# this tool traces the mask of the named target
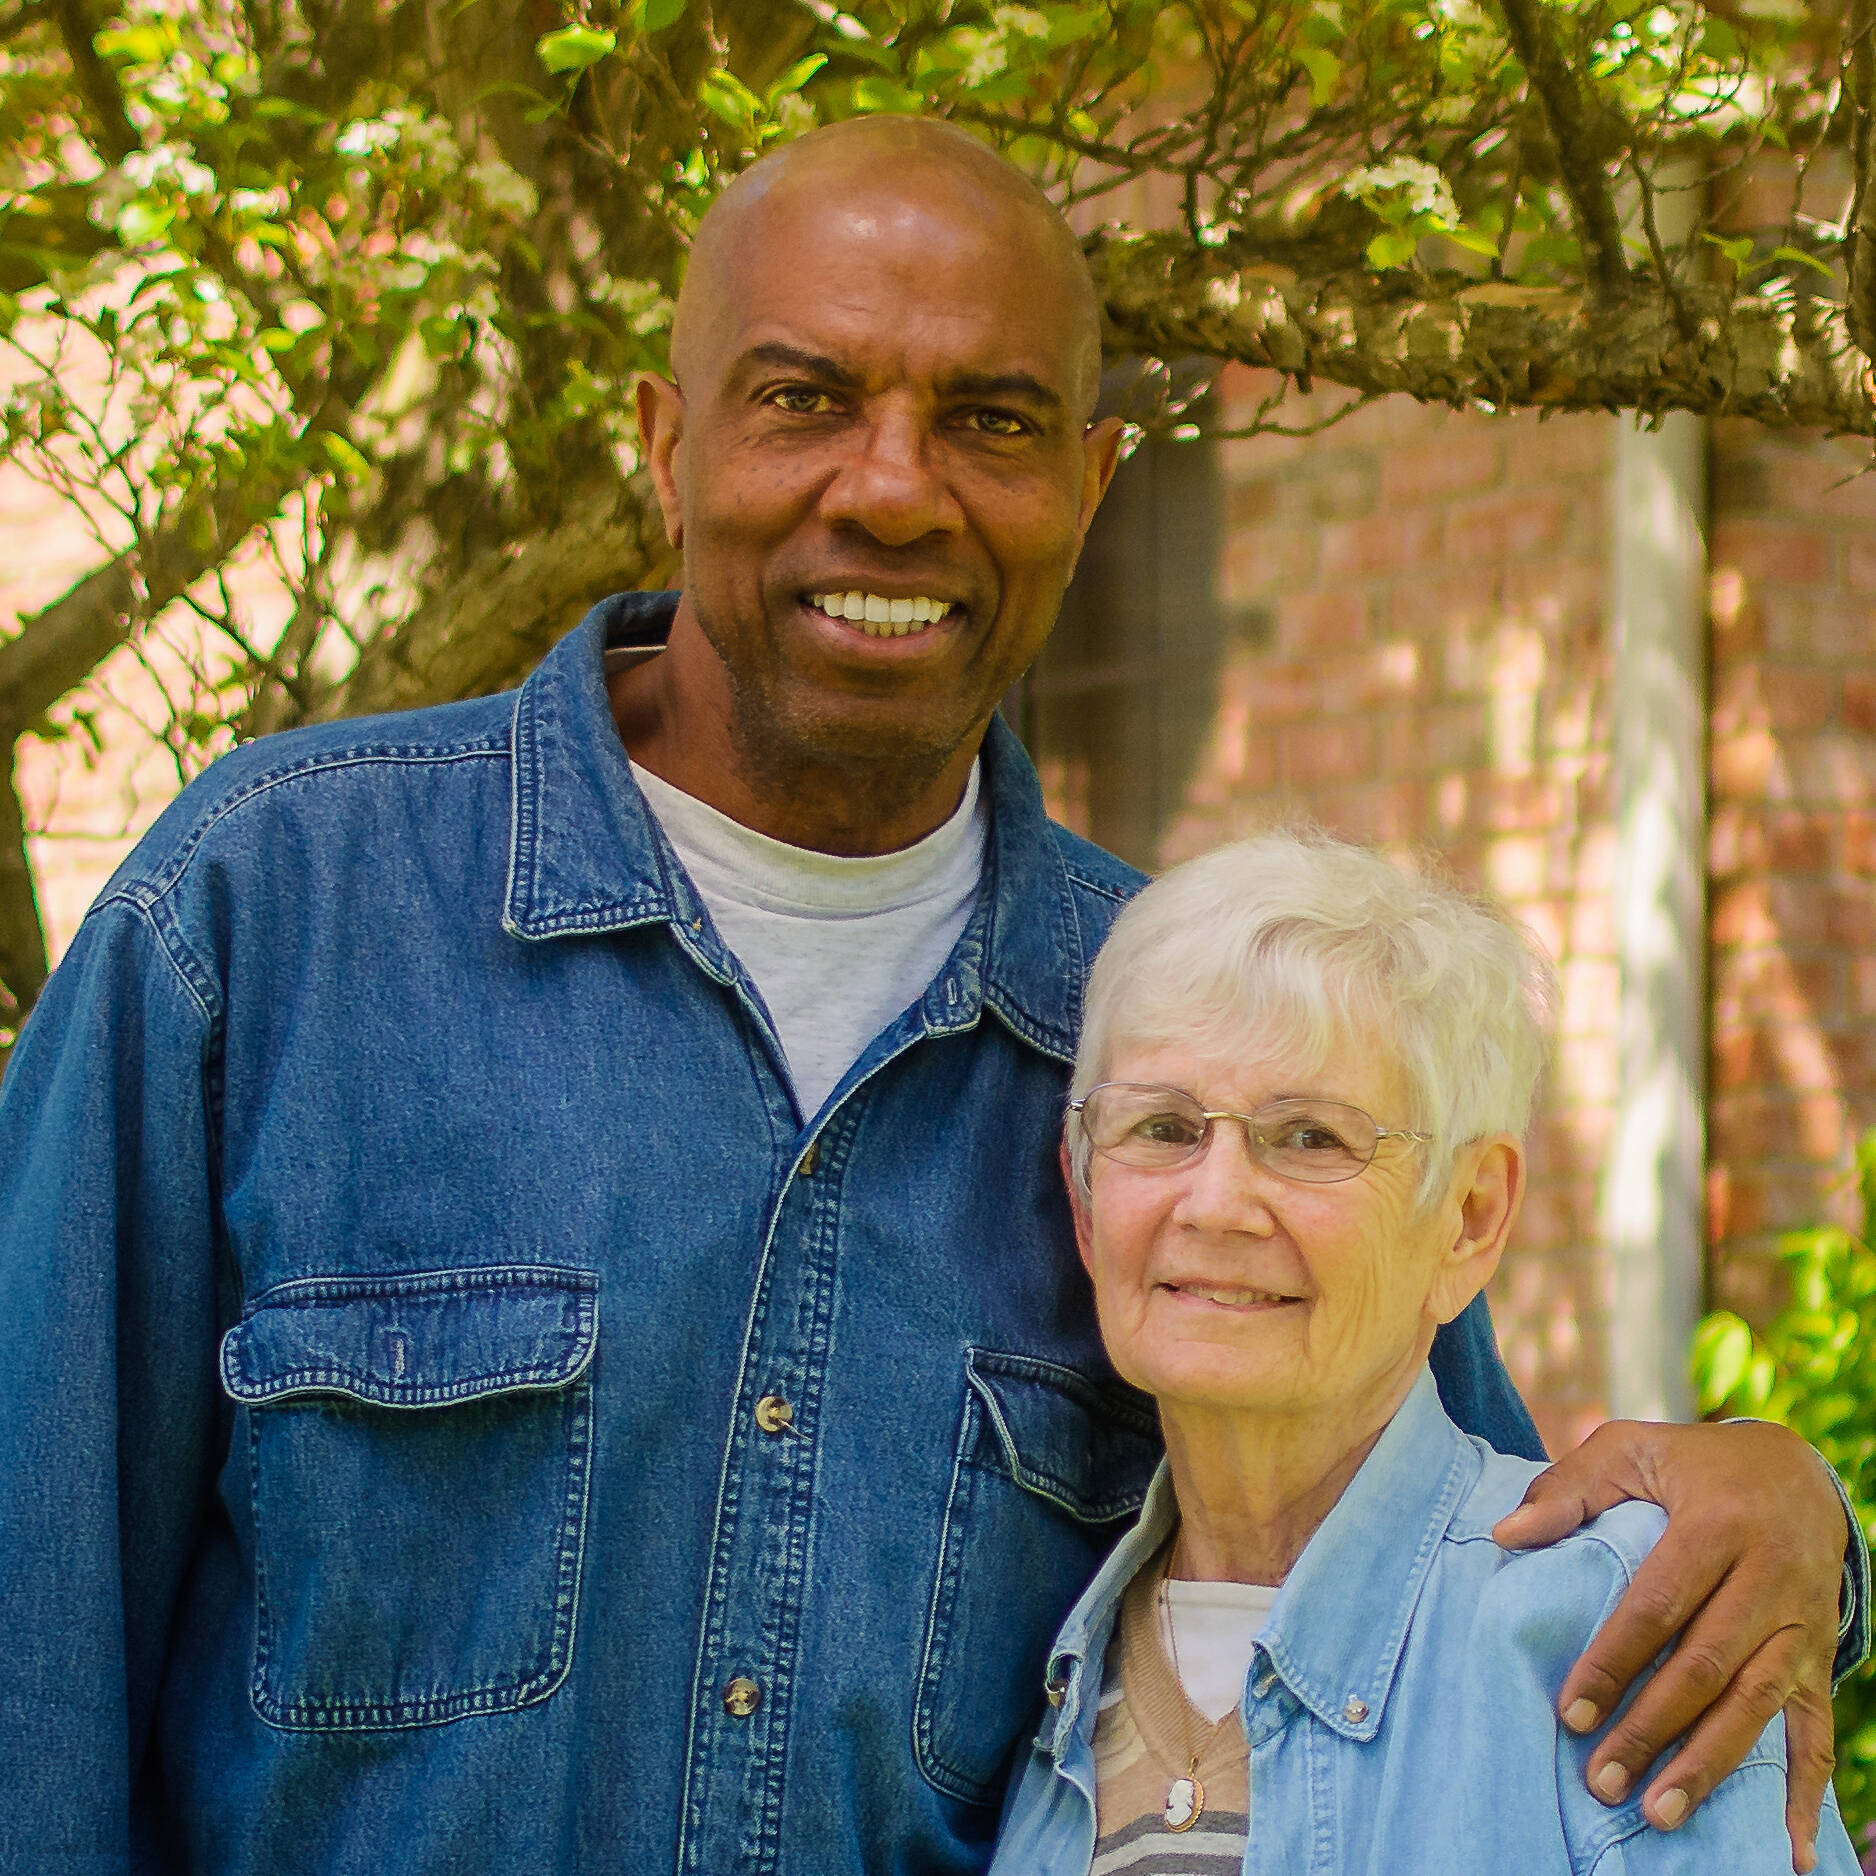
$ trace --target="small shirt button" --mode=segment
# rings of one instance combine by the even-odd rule
[[[761,1700],[761,1690],[757,1683],[746,1677],[738,1676],[728,1681],[723,1692],[723,1704],[727,1713],[734,1717],[748,1717],[757,1709]]]
[[[818,1168],[818,1140],[811,1141],[799,1163],[799,1177],[812,1177]]]
[[[767,1393],[756,1402],[753,1415],[759,1428],[765,1433],[773,1435],[792,1429],[794,1416],[791,1404],[782,1396]]]
[[[1346,1701],[1342,1710],[1342,1716],[1348,1724],[1360,1724],[1368,1717],[1369,1708],[1366,1702],[1352,1694]]]

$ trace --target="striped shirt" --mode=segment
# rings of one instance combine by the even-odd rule
[[[1215,1724],[1189,1703],[1163,1641],[1158,1602],[1163,1568],[1151,1566],[1138,1572],[1125,1596],[1103,1679],[1103,1694],[1093,1742],[1096,1778],[1097,1840],[1090,1876],[1242,1876],[1249,1829],[1248,1749],[1236,1706]],[[1168,1796],[1175,1781],[1185,1776],[1196,1754],[1195,1776],[1205,1795],[1197,1822],[1184,1831],[1171,1831],[1166,1820]]]

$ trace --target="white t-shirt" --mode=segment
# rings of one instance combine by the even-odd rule
[[[911,847],[879,856],[841,857],[794,847],[750,829],[633,763],[632,773],[721,935],[755,984],[774,1021],[804,1117],[811,1117],[873,1038],[927,990],[967,924],[985,862],[989,811],[980,794],[980,762],[973,764],[962,802],[948,821]]]
[[[1162,1631],[1188,1701],[1214,1724],[1239,1706],[1255,1646],[1279,1592],[1276,1586],[1168,1579],[1162,1604]]]

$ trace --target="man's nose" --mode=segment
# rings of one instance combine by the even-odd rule
[[[938,468],[929,432],[912,411],[889,411],[852,433],[852,448],[822,496],[821,513],[830,524],[859,527],[887,546],[908,545],[932,533],[951,533],[963,525],[962,509]]]

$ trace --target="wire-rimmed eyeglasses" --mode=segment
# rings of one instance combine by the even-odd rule
[[[1363,1110],[1350,1104],[1304,1096],[1285,1097],[1265,1103],[1250,1113],[1206,1109],[1189,1093],[1167,1086],[1116,1082],[1099,1084],[1068,1105],[1080,1121],[1094,1150],[1121,1164],[1144,1170],[1170,1170],[1199,1157],[1209,1146],[1216,1123],[1232,1119],[1243,1125],[1251,1153],[1279,1177],[1312,1184],[1336,1183],[1355,1177],[1372,1162],[1382,1140],[1394,1137],[1425,1145],[1435,1137],[1425,1132],[1382,1126]]]

